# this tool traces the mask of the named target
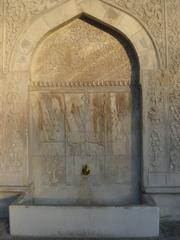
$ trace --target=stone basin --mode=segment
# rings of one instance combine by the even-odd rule
[[[94,238],[111,237],[115,238],[120,237],[155,237],[159,235],[159,209],[148,195],[144,195],[143,198],[142,203],[138,205],[122,206],[86,206],[58,205],[58,200],[54,201],[43,199],[38,199],[27,196],[22,196],[16,200],[13,204],[10,205],[10,233],[15,236],[27,236],[50,237],[83,237]]]

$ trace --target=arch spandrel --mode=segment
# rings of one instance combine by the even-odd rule
[[[13,51],[9,67],[10,67],[10,71],[28,71],[31,64],[32,55],[37,45],[46,34],[56,28],[65,24],[72,19],[81,15],[81,14],[85,14],[113,29],[127,37],[134,47],[137,53],[140,65],[140,70],[154,70],[159,68],[160,66],[158,54],[155,44],[147,30],[135,18],[124,12],[103,2],[95,0],[77,1],[71,0],[65,2],[57,8],[51,10],[35,20],[22,34],[19,38],[16,47]],[[112,19],[109,13],[112,9],[115,17]],[[24,47],[23,44],[24,41],[29,43],[29,47]]]
[[[88,23],[81,19],[76,19],[65,26],[49,34],[39,45],[33,57],[31,71],[31,78],[32,82],[57,83],[63,86],[70,85],[78,86],[119,85],[129,85],[131,80],[131,63],[124,47],[117,39],[108,33]]]

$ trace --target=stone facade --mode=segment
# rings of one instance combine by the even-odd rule
[[[45,57],[48,53],[48,46],[52,48],[47,36],[54,35],[55,42],[58,29],[70,23],[74,24],[82,14],[125,36],[136,51],[139,64],[139,81],[142,93],[140,110],[142,118],[141,123],[141,167],[142,177],[141,182],[142,190],[152,195],[161,208],[163,217],[180,217],[177,204],[180,198],[180,77],[180,0],[67,0],[21,0],[17,1],[11,0],[0,0],[0,135],[0,192],[8,192],[30,191],[34,181],[32,155],[30,143],[31,128],[30,111],[31,104],[38,98],[42,108],[46,111],[46,106],[40,101],[46,96],[38,96],[30,93],[37,89],[43,89],[68,87],[76,82],[76,87],[84,87],[84,79],[88,72],[92,72],[93,66],[89,66],[84,76],[78,76],[76,80],[72,74],[63,65],[61,75],[55,74],[53,83],[49,81],[49,71],[48,66],[55,68],[53,64],[53,55],[58,62],[57,50],[51,52],[52,56]],[[123,76],[123,80],[107,78],[100,79],[94,83],[87,79],[87,84],[103,87],[105,85],[115,88],[120,85],[126,87],[129,83],[130,77],[127,73],[128,61],[123,49],[119,50],[126,63],[124,66],[118,65],[118,57],[115,62],[109,61],[108,66],[98,70],[104,73],[109,65],[117,64],[116,74],[109,72],[109,76],[113,77],[117,74]],[[48,172],[49,180],[55,183],[64,178],[61,168],[63,163],[56,169],[57,163],[57,153],[52,158]],[[78,72],[78,60],[74,59],[73,65],[74,71]],[[93,33],[100,43],[105,36]],[[54,105],[59,99],[54,95],[50,101]],[[64,84],[56,81],[59,77],[64,78]],[[96,63],[96,55],[92,55],[91,61]],[[67,74],[73,80],[67,83],[66,78]],[[74,55],[78,58],[78,54],[74,47]],[[57,133],[50,133],[53,139]],[[114,52],[110,52],[109,56],[114,56]],[[68,50],[63,53],[68,57]],[[59,115],[53,117],[59,120]],[[41,135],[42,139],[44,135],[43,130]],[[81,36],[75,40],[78,42]],[[68,39],[68,29],[66,33]]]

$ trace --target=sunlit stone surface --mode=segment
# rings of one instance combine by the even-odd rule
[[[0,201],[0,216],[8,216],[8,206],[16,197],[20,193],[28,193],[28,197],[44,204],[53,204],[58,203],[59,207],[66,206],[86,207],[93,206],[103,207],[126,206],[140,203],[142,193],[153,198],[147,204],[160,206],[160,214],[163,219],[180,219],[179,207],[180,193],[180,112],[179,107],[180,97],[180,23],[179,19],[180,5],[180,0],[135,1],[131,0],[48,0],[44,1],[34,0],[0,0]]]
[[[132,156],[132,145],[133,137],[138,142],[139,137],[135,128],[136,122],[133,126],[133,106],[132,91],[130,87],[132,75],[132,69],[130,60],[122,42],[103,30],[81,19],[77,19],[47,36],[39,45],[33,57],[31,72],[32,90],[30,94],[31,109],[30,113],[31,125],[31,146],[30,150],[33,164],[33,174],[35,193],[38,197],[59,197],[63,204],[121,204],[138,203],[138,180],[133,172],[139,172],[140,161],[136,155]],[[83,175],[82,169],[86,164],[90,174]]]
[[[50,82],[57,81],[66,86],[71,83],[75,86],[79,86],[83,85],[87,86],[99,85],[103,85],[107,82],[111,85],[117,84],[122,81],[125,85],[129,85],[131,78],[131,71],[130,62],[124,47],[120,44],[118,40],[113,37],[109,34],[79,19],[77,19],[50,34],[40,44],[33,58],[31,81],[46,81]]]

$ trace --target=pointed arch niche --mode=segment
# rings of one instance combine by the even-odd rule
[[[134,202],[138,201],[138,193],[140,178],[140,162],[142,159],[142,166],[143,186],[148,188],[149,180],[149,166],[148,145],[150,133],[147,117],[147,103],[145,97],[148,91],[148,82],[151,77],[152,73],[157,72],[160,68],[158,53],[155,45],[147,31],[136,19],[124,12],[100,1],[94,1],[90,0],[82,1],[69,0],[64,2],[56,8],[45,13],[34,21],[23,33],[20,37],[11,57],[10,72],[26,72],[29,76],[29,92],[44,91],[48,91],[53,88],[61,92],[72,87],[76,90],[81,89],[84,93],[86,88],[93,92],[95,88],[100,92],[107,95],[111,92],[115,92],[118,88],[125,92],[126,97],[119,96],[119,101],[124,102],[126,110],[129,108],[132,111],[124,111],[124,119],[132,121],[125,125],[131,126],[127,131],[132,138],[123,144],[128,147],[128,143],[132,146],[130,152],[131,158],[130,162],[132,166],[123,166],[132,170],[127,181],[134,184],[128,186],[122,182],[122,193],[124,190],[124,194],[120,202]],[[67,181],[61,172],[66,165],[63,161],[58,170],[56,162],[59,155],[62,157],[64,153],[59,152],[51,156],[54,162],[50,168],[55,170],[49,170],[49,178],[44,180],[46,186],[44,190],[38,178],[34,180],[37,184],[37,194],[44,194],[48,184],[53,184],[55,190],[59,182]],[[33,124],[41,128],[40,139],[39,145],[30,146],[35,153],[42,142],[46,142],[50,139],[55,142],[57,141],[62,142],[55,134],[65,126],[58,126],[55,132],[43,129],[42,124],[43,121],[47,121],[47,127],[50,121],[42,117],[41,122],[35,123],[31,123],[31,129]],[[55,96],[47,104],[52,105],[55,109],[63,112],[65,107],[63,98]],[[116,168],[113,178],[107,176],[109,183],[115,184],[120,182],[119,176],[123,177],[123,173],[118,169],[116,160],[114,159]],[[105,105],[109,108],[108,101],[113,102],[110,108],[111,114],[114,110],[113,106],[117,100],[118,96],[114,96],[107,97]],[[105,127],[96,115],[93,125],[95,132],[100,127]],[[49,101],[47,96],[42,94],[38,101],[41,106],[41,110],[46,112],[46,106],[41,104],[42,101]],[[119,196],[114,193],[118,192],[116,188],[112,189],[111,196],[114,194],[114,204]],[[94,201],[106,202],[106,199],[97,198],[100,193],[94,193],[97,197]],[[60,116],[54,115],[55,125],[57,121],[63,122]],[[75,99],[74,101],[79,101],[83,98],[84,101],[94,101],[81,95],[80,100]],[[101,105],[102,101],[101,97],[95,96],[96,100]],[[119,151],[118,143],[116,143],[113,151]],[[87,198],[80,200],[88,201],[90,192],[86,192]],[[72,177],[69,182],[81,181]],[[37,131],[31,133],[31,142]],[[95,184],[102,180],[95,177]],[[69,174],[72,176],[72,169],[68,174],[66,168],[65,175]],[[42,147],[41,152],[46,152],[46,147]],[[104,169],[106,168],[113,171],[108,164]],[[72,100],[68,100],[72,107],[73,105]],[[51,146],[52,148],[56,152],[57,147]],[[59,38],[63,44],[58,45]],[[32,107],[37,103],[32,101]],[[72,46],[68,45],[72,40]],[[63,145],[61,149],[68,147]],[[76,172],[81,170],[77,167]],[[114,124],[111,118],[108,119]],[[30,153],[29,162],[31,158],[31,151]],[[93,172],[94,167],[90,166]],[[34,175],[38,176],[39,172]],[[91,34],[87,34],[90,30]],[[81,38],[83,41],[81,45]]]

